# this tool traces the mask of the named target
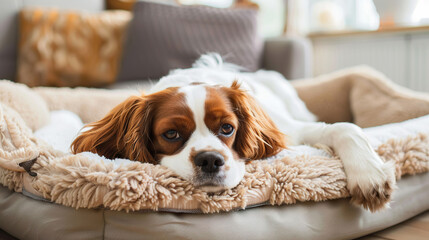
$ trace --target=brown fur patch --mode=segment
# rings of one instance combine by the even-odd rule
[[[170,88],[150,95],[142,96],[132,96],[114,108],[102,119],[86,126],[91,129],[82,133],[76,138],[72,144],[72,152],[76,154],[80,152],[89,151],[106,157],[110,159],[119,158],[125,158],[142,162],[157,163],[156,156],[173,154],[180,150],[180,149],[195,127],[193,120],[192,112],[186,104],[185,99],[183,94],[177,92],[177,88]],[[171,129],[180,129],[180,133],[183,137],[183,141],[173,142],[169,142],[162,138],[162,133]]]
[[[263,159],[274,155],[286,147],[285,135],[279,131],[269,116],[268,116],[254,99],[244,91],[240,89],[240,85],[236,81],[229,87],[222,87],[223,94],[227,97],[232,106],[234,113],[238,119],[238,125],[236,133],[236,138],[233,145],[233,149],[237,152],[240,157],[249,160]]]
[[[205,102],[205,114],[204,121],[206,125],[211,131],[213,134],[217,135],[220,140],[227,146],[231,149],[233,148],[234,141],[236,137],[236,134],[238,126],[238,119],[233,110],[231,102],[229,100],[221,89],[217,87],[206,87],[207,94]],[[230,124],[234,129],[234,133],[228,137],[218,134],[223,124]]]
[[[153,132],[151,136],[154,147],[154,151],[156,154],[171,155],[177,154],[182,150],[184,145],[194,131],[196,127],[193,117],[192,111],[187,104],[183,93],[174,92],[168,95],[166,95],[164,99],[157,99],[156,110],[154,113]],[[179,141],[168,141],[161,135],[170,130],[177,130],[181,138]]]

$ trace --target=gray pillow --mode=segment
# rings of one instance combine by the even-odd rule
[[[191,67],[192,63],[202,54],[209,52],[217,52],[223,57],[225,61],[239,65],[250,71],[254,71],[260,67],[260,63],[263,43],[257,32],[257,10],[247,9],[222,9],[200,6],[177,6],[144,1],[135,3],[134,10],[134,17],[131,21],[125,43],[118,80],[123,81],[141,79],[157,79],[167,74],[171,69]]]

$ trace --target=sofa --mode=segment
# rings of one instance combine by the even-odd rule
[[[16,76],[18,61],[19,24],[17,15],[21,9],[29,7],[48,7],[71,10],[80,10],[88,12],[100,12],[106,9],[106,5],[104,0],[76,0],[72,1],[66,0],[9,0],[0,2],[0,79],[16,80]],[[310,41],[304,38],[296,37],[282,37],[265,39],[260,68],[271,70],[275,70],[281,73],[288,79],[293,79],[310,77],[312,73],[312,53]]]

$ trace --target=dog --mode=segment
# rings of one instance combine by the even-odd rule
[[[309,111],[290,83],[278,72],[261,70],[254,73],[239,72],[236,66],[223,62],[220,56],[216,54],[203,55],[190,69],[177,69],[161,79],[147,95],[131,97],[114,108],[102,119],[89,125],[74,141],[71,147],[73,153],[88,151],[110,158],[125,158],[137,161],[163,165],[171,169],[184,179],[192,182],[194,186],[209,192],[216,192],[235,187],[243,178],[245,171],[245,164],[252,160],[264,159],[275,155],[289,145],[300,144],[324,144],[332,148],[342,161],[347,177],[347,187],[351,195],[351,202],[371,211],[376,211],[388,206],[391,194],[395,186],[394,166],[390,163],[384,163],[370,145],[361,128],[351,123],[340,123],[328,124],[316,121],[316,117]]]

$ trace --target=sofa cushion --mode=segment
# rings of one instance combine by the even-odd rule
[[[59,11],[55,9],[24,9],[20,15],[20,36],[18,66],[18,81],[31,86],[102,86],[112,83],[116,77],[122,46],[122,38],[125,29],[131,18],[130,12],[120,10],[91,14],[74,11]]]
[[[18,19],[17,15],[21,8],[33,6],[45,6],[54,7],[62,9],[70,9],[83,10],[91,12],[94,12],[103,10],[105,5],[104,0],[72,0],[74,1],[66,0],[9,0],[5,1],[0,1],[0,79],[4,79],[15,80],[17,55],[18,29]]]
[[[263,43],[257,32],[257,10],[249,9],[222,9],[199,6],[180,6],[142,1],[134,4],[134,17],[130,24],[125,44],[120,72],[118,76],[118,81],[142,79],[157,79],[168,73],[171,69],[191,67],[192,63],[202,54],[209,52],[219,52],[226,61],[239,65],[248,70],[253,71],[259,68]]]

